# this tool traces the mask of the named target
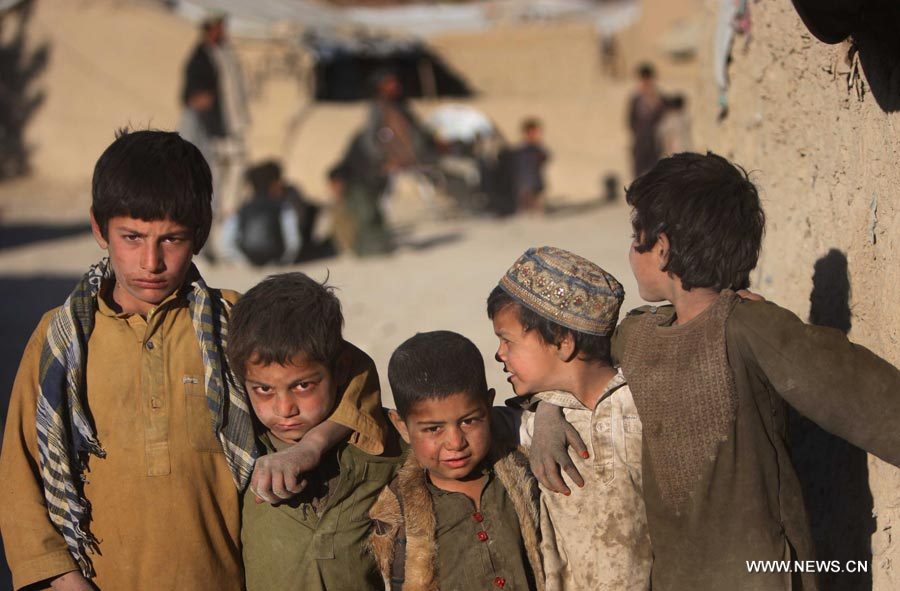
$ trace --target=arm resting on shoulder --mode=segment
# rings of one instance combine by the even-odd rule
[[[381,405],[380,385],[376,368],[371,358],[350,343],[346,342],[335,369],[335,378],[339,385],[338,402],[329,419],[313,428],[297,443],[287,449],[261,457],[257,460],[251,480],[250,489],[259,499],[271,503],[278,503],[302,491],[306,484],[299,476],[317,467],[323,454],[340,442],[348,439],[351,444],[372,455],[379,455],[384,452],[384,440],[387,427]]]

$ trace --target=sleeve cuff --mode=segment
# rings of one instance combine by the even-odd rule
[[[78,569],[68,550],[59,550],[10,566],[14,589],[18,590],[38,582],[53,578]]]

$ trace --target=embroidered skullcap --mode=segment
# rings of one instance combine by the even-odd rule
[[[568,251],[553,247],[529,248],[500,279],[500,287],[519,303],[545,318],[572,330],[593,335],[606,336],[612,334],[617,322],[619,310],[624,297],[624,289],[614,277],[592,262]]]

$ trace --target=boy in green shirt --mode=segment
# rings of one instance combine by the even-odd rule
[[[446,330],[418,334],[401,344],[392,356],[387,369],[397,409],[388,414],[405,441],[411,445],[411,454],[393,482],[384,490],[370,513],[375,525],[370,541],[381,572],[391,590],[411,591],[440,589],[444,591],[495,588],[522,590],[544,590],[537,524],[537,488],[524,456],[492,433],[491,406],[495,392],[487,388],[482,356],[473,343],[461,335]]]
[[[241,535],[247,591],[350,589],[379,589],[383,587],[373,559],[364,549],[369,528],[368,511],[381,489],[391,480],[402,461],[399,439],[392,430],[383,440],[384,453],[377,457],[345,441],[324,453],[317,467],[304,475],[307,482],[299,495],[274,506],[258,502],[251,491],[245,492]],[[343,316],[333,289],[298,272],[272,276],[249,290],[233,309],[227,352],[231,364],[246,389],[256,417],[257,436],[268,454],[294,446],[330,416],[338,401],[337,387],[347,370],[342,351],[354,347],[342,339]]]

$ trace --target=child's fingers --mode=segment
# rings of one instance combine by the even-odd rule
[[[566,421],[564,424],[564,430],[567,444],[581,457],[587,459],[589,455],[586,445],[578,432],[571,424]]]
[[[545,487],[554,492],[569,495],[571,492],[562,477],[558,464],[554,462],[550,466],[546,466],[543,470],[543,480],[539,479],[539,480]]]
[[[293,496],[293,493],[288,491],[285,485],[285,480],[283,472],[277,471],[272,476],[272,491],[277,498],[277,501],[288,499]]]
[[[562,466],[564,470],[578,487],[584,487],[584,481],[577,468],[572,462],[568,462],[568,463]]]
[[[265,501],[271,503],[276,501],[269,492],[271,485],[271,472],[258,462],[251,479],[251,490],[256,495]]]
[[[297,486],[299,485],[297,475],[292,472],[293,471],[289,471],[284,474],[284,486],[287,491],[293,494],[299,493],[301,489]]]
[[[751,291],[747,289],[737,290],[737,294],[743,299],[754,301],[766,301],[766,298],[761,295]]]

